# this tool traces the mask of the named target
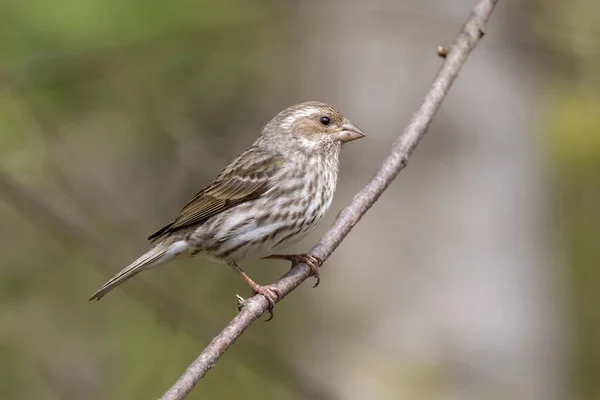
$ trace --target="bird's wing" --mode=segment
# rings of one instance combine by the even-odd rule
[[[215,178],[214,182],[203,189],[184,207],[177,218],[171,223],[162,228],[149,237],[151,241],[172,233],[184,227],[206,221],[207,219],[243,202],[257,198],[268,190],[273,176],[280,170],[284,163],[284,157],[277,155],[273,155],[252,147],[239,156]]]

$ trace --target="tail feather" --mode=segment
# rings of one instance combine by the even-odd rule
[[[136,275],[145,269],[158,264],[163,263],[173,258],[181,253],[187,246],[186,241],[179,241],[171,244],[160,243],[140,257],[109,280],[92,295],[89,300],[99,300],[110,291],[122,283]]]

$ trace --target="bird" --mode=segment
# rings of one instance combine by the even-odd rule
[[[364,137],[365,133],[329,104],[312,101],[291,106],[280,112],[266,124],[257,140],[220,172],[212,182],[197,193],[183,208],[176,218],[147,238],[154,244],[152,248],[110,279],[93,294],[89,300],[99,300],[113,289],[144,270],[184,257],[199,256],[228,265],[239,274],[255,294],[263,295],[267,299],[270,315],[280,294],[273,287],[256,284],[238,265],[239,260],[258,259],[280,259],[298,263],[306,263],[317,280],[315,286],[319,283],[319,268],[324,260],[309,254],[280,254],[281,249],[298,242],[317,227],[331,205],[337,184],[340,150],[344,144]]]

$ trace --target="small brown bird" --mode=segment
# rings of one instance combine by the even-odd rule
[[[318,268],[323,261],[308,254],[275,254],[279,250],[296,242],[315,229],[330,206],[336,188],[341,146],[345,143],[365,136],[362,131],[329,105],[318,102],[307,102],[284,109],[265,126],[260,137],[217,176],[213,182],[202,190],[187,204],[173,221],[149,237],[151,241],[161,240],[155,246],[104,284],[90,299],[99,299],[115,287],[144,270],[180,257],[198,255],[230,265],[256,293],[263,295],[269,302],[271,311],[278,296],[273,288],[255,283],[236,263],[243,259],[273,258],[289,260],[293,263],[304,262],[310,266],[313,276],[319,278]]]

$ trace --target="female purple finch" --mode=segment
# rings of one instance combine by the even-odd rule
[[[330,105],[317,102],[307,102],[287,108],[274,117],[264,128],[260,137],[217,176],[212,183],[203,189],[187,204],[173,221],[149,237],[153,241],[160,240],[155,246],[104,284],[90,299],[99,299],[114,288],[143,270],[183,256],[199,255],[229,264],[255,292],[267,298],[271,311],[279,295],[273,288],[255,283],[236,263],[243,259],[275,258],[289,260],[293,263],[304,262],[309,266],[318,283],[318,268],[323,261],[309,254],[275,254],[281,249],[300,240],[317,227],[330,205],[336,188],[340,150],[344,143],[364,137],[364,133]]]

